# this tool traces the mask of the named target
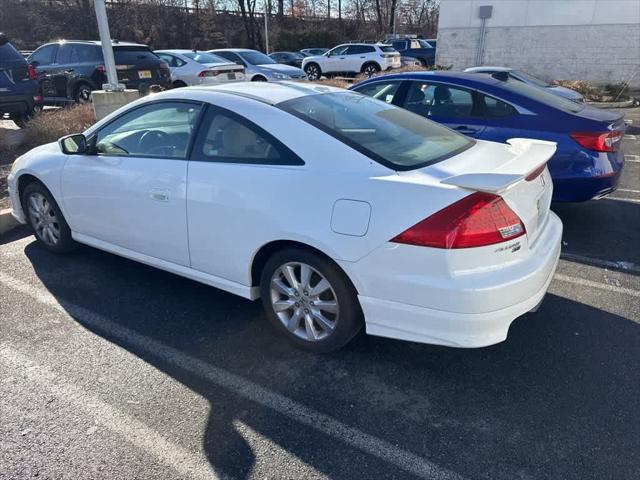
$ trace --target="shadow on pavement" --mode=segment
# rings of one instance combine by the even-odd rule
[[[640,473],[640,436],[638,425],[640,326],[632,321],[555,295],[548,295],[541,309],[514,322],[507,342],[481,350],[451,349],[360,335],[342,351],[328,356],[309,355],[289,347],[270,328],[258,304],[88,247],[70,256],[53,256],[32,242],[24,250],[45,287],[60,300],[84,307],[119,324],[219,368],[232,372],[430,461],[439,466],[473,479],[556,478],[570,479],[637,478]],[[344,443],[225,390],[129,344],[119,342],[106,330],[85,325],[96,334],[122,346],[209,400],[211,409],[202,443],[214,470],[238,478],[248,478],[258,457],[233,423],[240,421],[330,478],[409,478],[405,472]],[[582,232],[577,221],[568,237],[570,241]],[[615,207],[601,202],[604,210]],[[608,218],[600,211],[597,218]]]

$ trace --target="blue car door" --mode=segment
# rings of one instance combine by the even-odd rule
[[[474,138],[479,138],[485,129],[485,119],[475,91],[463,87],[437,82],[431,82],[419,80],[410,80],[405,96],[400,102],[400,106],[408,110],[445,125],[458,132]]]

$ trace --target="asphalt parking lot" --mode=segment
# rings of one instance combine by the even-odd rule
[[[87,247],[69,256],[55,256],[40,248],[24,227],[0,239],[0,479],[50,478],[55,479],[229,478],[274,479],[324,478],[534,479],[640,479],[640,108],[624,110],[633,123],[623,144],[627,160],[619,191],[605,199],[591,203],[553,205],[565,224],[563,256],[549,293],[539,311],[516,320],[505,343],[482,349],[449,349],[361,335],[341,352],[327,356],[302,353],[281,342],[256,303]]]

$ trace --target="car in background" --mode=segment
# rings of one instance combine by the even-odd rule
[[[388,45],[360,43],[352,43],[350,44],[342,44],[319,56],[312,56],[304,58],[302,65],[305,72],[310,80],[319,80],[322,76],[342,74],[350,75],[360,73],[370,76],[382,71],[401,67],[400,54],[392,47]]]
[[[28,60],[36,69],[45,104],[50,105],[57,105],[73,102],[83,103],[89,101],[92,90],[101,89],[107,80],[100,41],[69,41],[63,40],[42,45],[29,56]],[[119,83],[124,84],[126,88],[138,90],[145,94],[153,84],[166,88],[171,87],[171,77],[168,65],[152,52],[148,46],[134,43],[113,41],[113,49]]]
[[[435,47],[425,40],[416,38],[404,37],[406,38],[397,38],[383,40],[383,43],[389,44],[403,56],[417,58],[424,67],[433,66],[435,62]]]
[[[546,89],[549,92],[578,103],[583,103],[584,99],[583,95],[575,91],[565,87],[553,85],[545,81],[535,77],[520,70],[503,67],[498,67],[483,66],[479,67],[473,67],[463,70],[468,73],[481,73],[495,75],[503,74],[517,80],[537,87]]]
[[[172,86],[176,88],[188,86],[207,85],[238,81],[245,81],[244,67],[238,65],[223,58],[207,52],[194,50],[157,50],[153,52],[170,66],[172,81]]]
[[[268,319],[284,340],[312,352],[334,351],[349,342],[363,326],[373,335],[459,347],[482,347],[506,340],[512,320],[538,307],[551,281],[561,252],[562,221],[549,209],[553,186],[545,164],[556,148],[552,142],[511,138],[508,145],[474,140],[412,113],[343,89],[290,82],[273,87],[240,81],[201,89],[171,90],[136,100],[83,132],[34,149],[16,160],[8,179],[13,216],[31,224],[39,244],[50,252],[63,253],[82,243],[207,284],[252,300],[261,299]]]
[[[39,108],[42,98],[39,93],[36,71],[14,47],[5,35],[0,32],[0,119],[7,115],[21,128],[25,126],[27,122]]]
[[[325,53],[330,50],[327,48],[306,48],[308,49],[303,49],[299,51],[304,57],[311,56],[319,55],[323,55]]]
[[[274,52],[268,55],[272,59],[279,64],[283,64],[293,66],[298,68],[302,68],[302,62],[305,56],[300,53],[296,52],[290,52],[285,51],[281,52]]]
[[[404,108],[412,112],[443,124],[456,131],[479,140],[505,142],[514,137],[533,138],[557,143],[557,150],[548,165],[554,184],[554,201],[584,201],[601,198],[617,189],[624,163],[624,155],[620,147],[626,128],[623,115],[618,112],[593,107],[573,102],[542,89],[511,78],[499,79],[492,76],[467,73],[423,72],[410,72],[405,74],[393,74],[364,81],[350,88],[356,91]]]
[[[246,49],[216,49],[209,52],[244,67],[246,76],[249,81],[272,81],[295,80],[306,80],[306,75],[302,69],[278,63],[268,56],[263,53],[256,50]]]

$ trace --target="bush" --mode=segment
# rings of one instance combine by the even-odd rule
[[[82,132],[95,123],[95,116],[91,104],[86,104],[82,105],[75,105],[71,107],[52,110],[45,110],[30,121],[27,126],[24,139],[20,146],[20,150],[27,151],[39,145],[53,142],[66,135]]]

